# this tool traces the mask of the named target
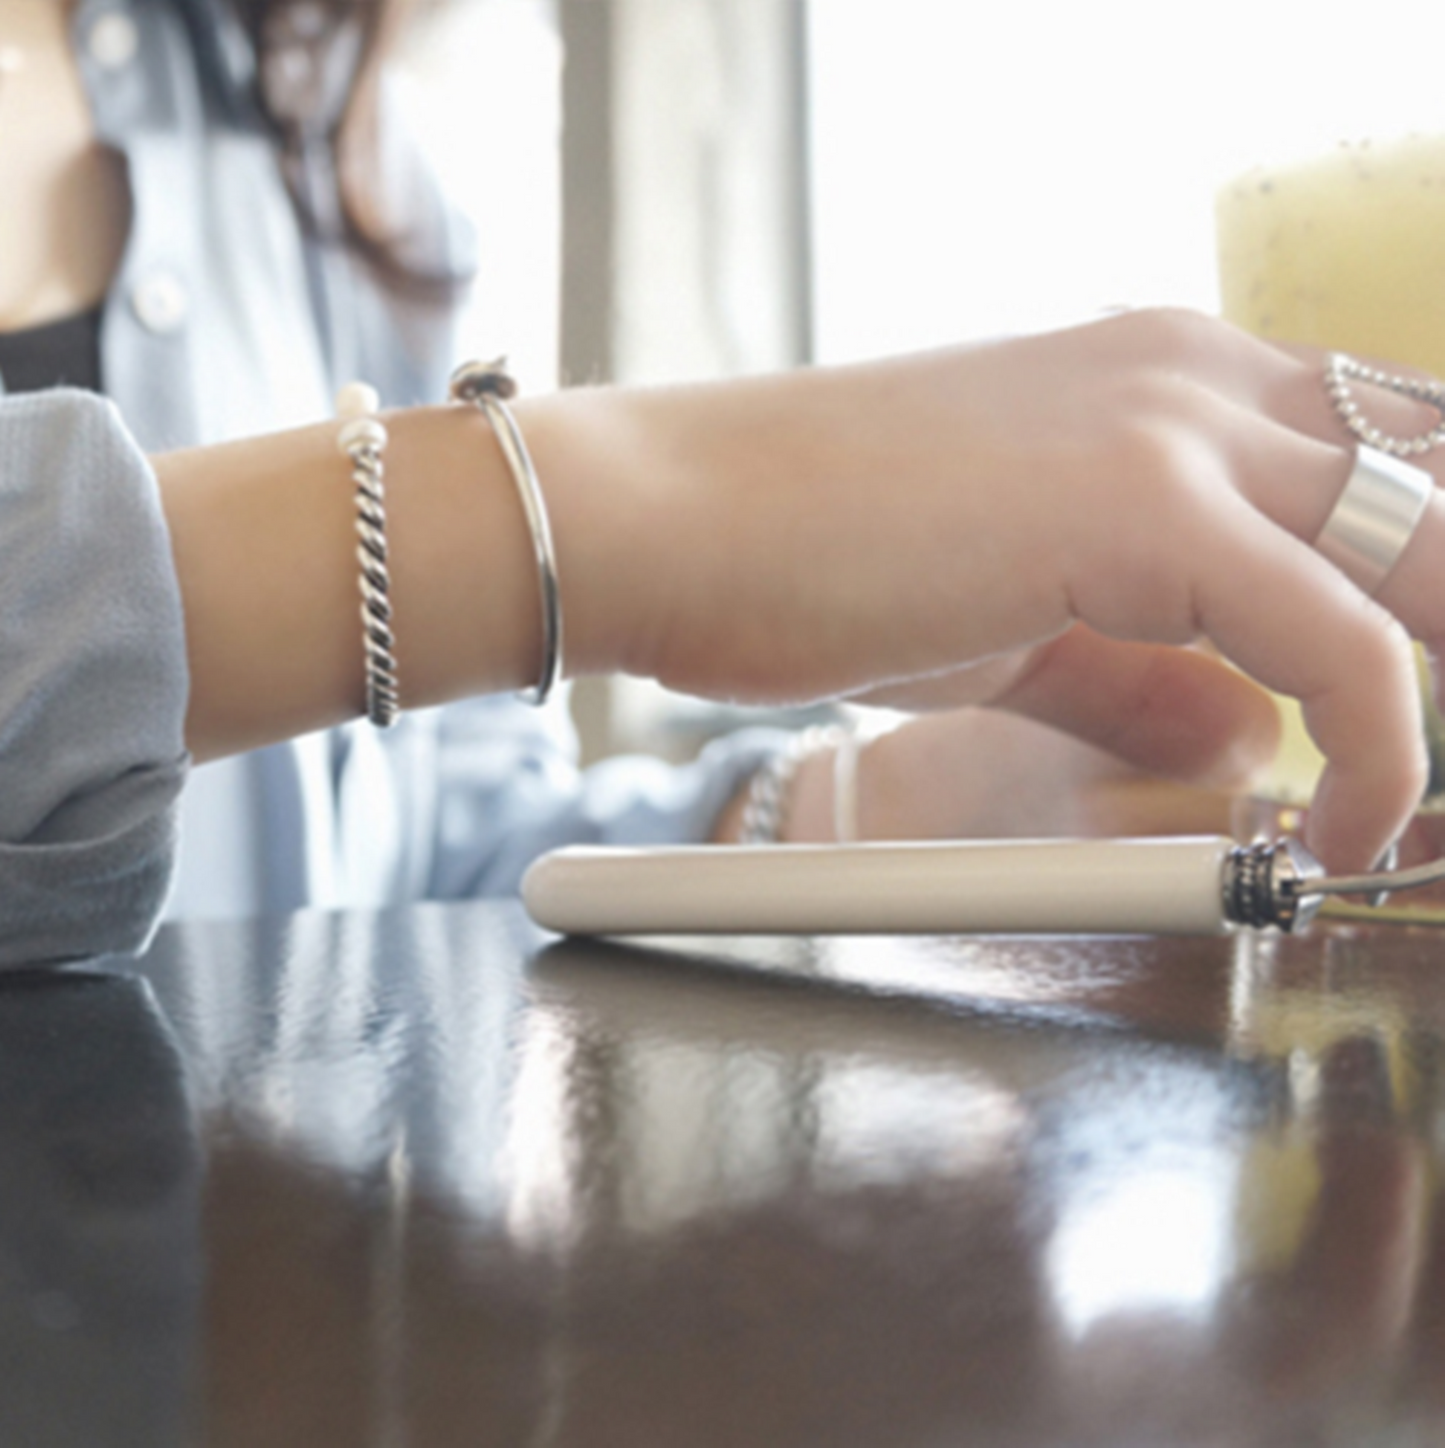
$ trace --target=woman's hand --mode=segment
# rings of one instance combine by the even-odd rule
[[[761,702],[887,692],[933,703],[992,702],[1175,775],[1193,768],[1192,727],[1214,736],[1223,773],[1258,751],[1262,715],[1205,655],[1181,648],[1201,638],[1257,683],[1298,698],[1328,765],[1310,815],[1310,842],[1331,868],[1368,867],[1407,821],[1426,771],[1409,631],[1432,647],[1445,635],[1445,508],[1437,499],[1374,602],[1310,547],[1350,474],[1354,447],[1325,400],[1318,356],[1284,351],[1188,313],[1136,313],[1061,333],[860,366],[684,389],[570,391],[517,407],[553,515],[571,672],[625,670],[700,694]],[[332,424],[157,459],[185,607],[192,687],[187,739],[198,757],[250,748],[354,715],[362,696],[351,493]],[[484,420],[471,409],[429,408],[388,415],[388,529],[403,698],[408,708],[532,683],[540,646],[535,565],[510,478]],[[1420,406],[1383,392],[1368,405],[1387,430],[1416,431]]]
[[[1147,645],[1109,645],[1110,666],[1098,677],[1087,670],[1093,638],[1080,626],[1046,649],[1059,662],[1049,670],[1056,676],[1043,690],[1026,681],[1007,692],[1004,708],[964,707],[915,717],[857,748],[857,823],[860,839],[1076,837],[1231,832],[1234,801],[1273,759],[1279,736],[1279,714],[1270,696],[1236,671],[1204,652]],[[836,838],[833,753],[829,749],[804,759],[792,784],[784,839],[825,843]],[[1052,715],[1052,725],[1022,716],[1021,703],[1038,715]]]
[[[578,462],[586,422],[559,448],[551,477],[570,479],[564,510],[594,522],[586,543],[560,530],[564,587],[575,555],[569,617],[622,620],[609,662],[692,692],[771,701],[920,686],[1002,704],[1112,745],[1127,726],[1108,701],[1144,660],[1145,697],[1194,680],[1192,662],[1174,679],[1162,653],[1204,639],[1258,683],[1301,700],[1309,729],[1329,762],[1310,815],[1311,843],[1332,868],[1368,866],[1413,811],[1426,778],[1414,666],[1404,626],[1429,643],[1445,632],[1445,599],[1433,578],[1445,555],[1445,514],[1438,500],[1375,602],[1310,547],[1349,475],[1354,450],[1325,400],[1318,359],[1265,345],[1232,328],[1187,313],[1134,313],[1063,333],[868,365],[672,392],[596,394],[540,404],[533,451],[546,451],[555,435],[544,412],[597,408],[615,445]],[[1385,426],[1414,431],[1418,405],[1381,394],[1376,412]],[[603,501],[621,521],[609,559]]]

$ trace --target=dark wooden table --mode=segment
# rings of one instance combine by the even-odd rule
[[[0,982],[0,1446],[200,1445],[569,1448],[926,1448],[948,1445],[1422,1445],[1445,1443],[1445,932],[1331,927],[1303,940],[766,940],[656,949],[541,940],[511,908],[481,905],[168,930],[141,964]]]

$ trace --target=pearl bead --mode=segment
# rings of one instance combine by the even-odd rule
[[[368,384],[355,381],[342,386],[336,395],[335,404],[336,415],[342,419],[360,418],[375,414],[380,410],[380,398],[376,389]]]

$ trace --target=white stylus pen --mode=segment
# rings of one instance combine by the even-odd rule
[[[1313,915],[1320,900],[1321,867],[1293,840],[1242,847],[1224,837],[1090,841],[1011,841],[850,844],[843,846],[704,846],[634,849],[573,847],[535,861],[522,883],[523,899],[534,920],[547,928],[573,934],[806,933],[1111,933],[1218,934],[1238,925],[1300,929]]]

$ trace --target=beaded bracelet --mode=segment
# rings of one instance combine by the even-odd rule
[[[745,798],[739,828],[740,844],[778,844],[786,825],[792,787],[799,768],[808,758],[828,750],[833,750],[833,824],[836,843],[853,843],[858,839],[858,805],[857,772],[860,743],[855,729],[843,725],[807,728],[795,737],[786,748],[775,753],[754,773]]]
[[[1341,422],[1364,445],[1399,458],[1407,458],[1428,452],[1445,442],[1445,384],[1433,378],[1417,378],[1387,373],[1367,365],[1344,353],[1333,353],[1325,364],[1325,388],[1330,401]],[[1441,419],[1434,426],[1412,437],[1397,437],[1389,434],[1365,417],[1350,385],[1352,379],[1422,403],[1434,409]]]

